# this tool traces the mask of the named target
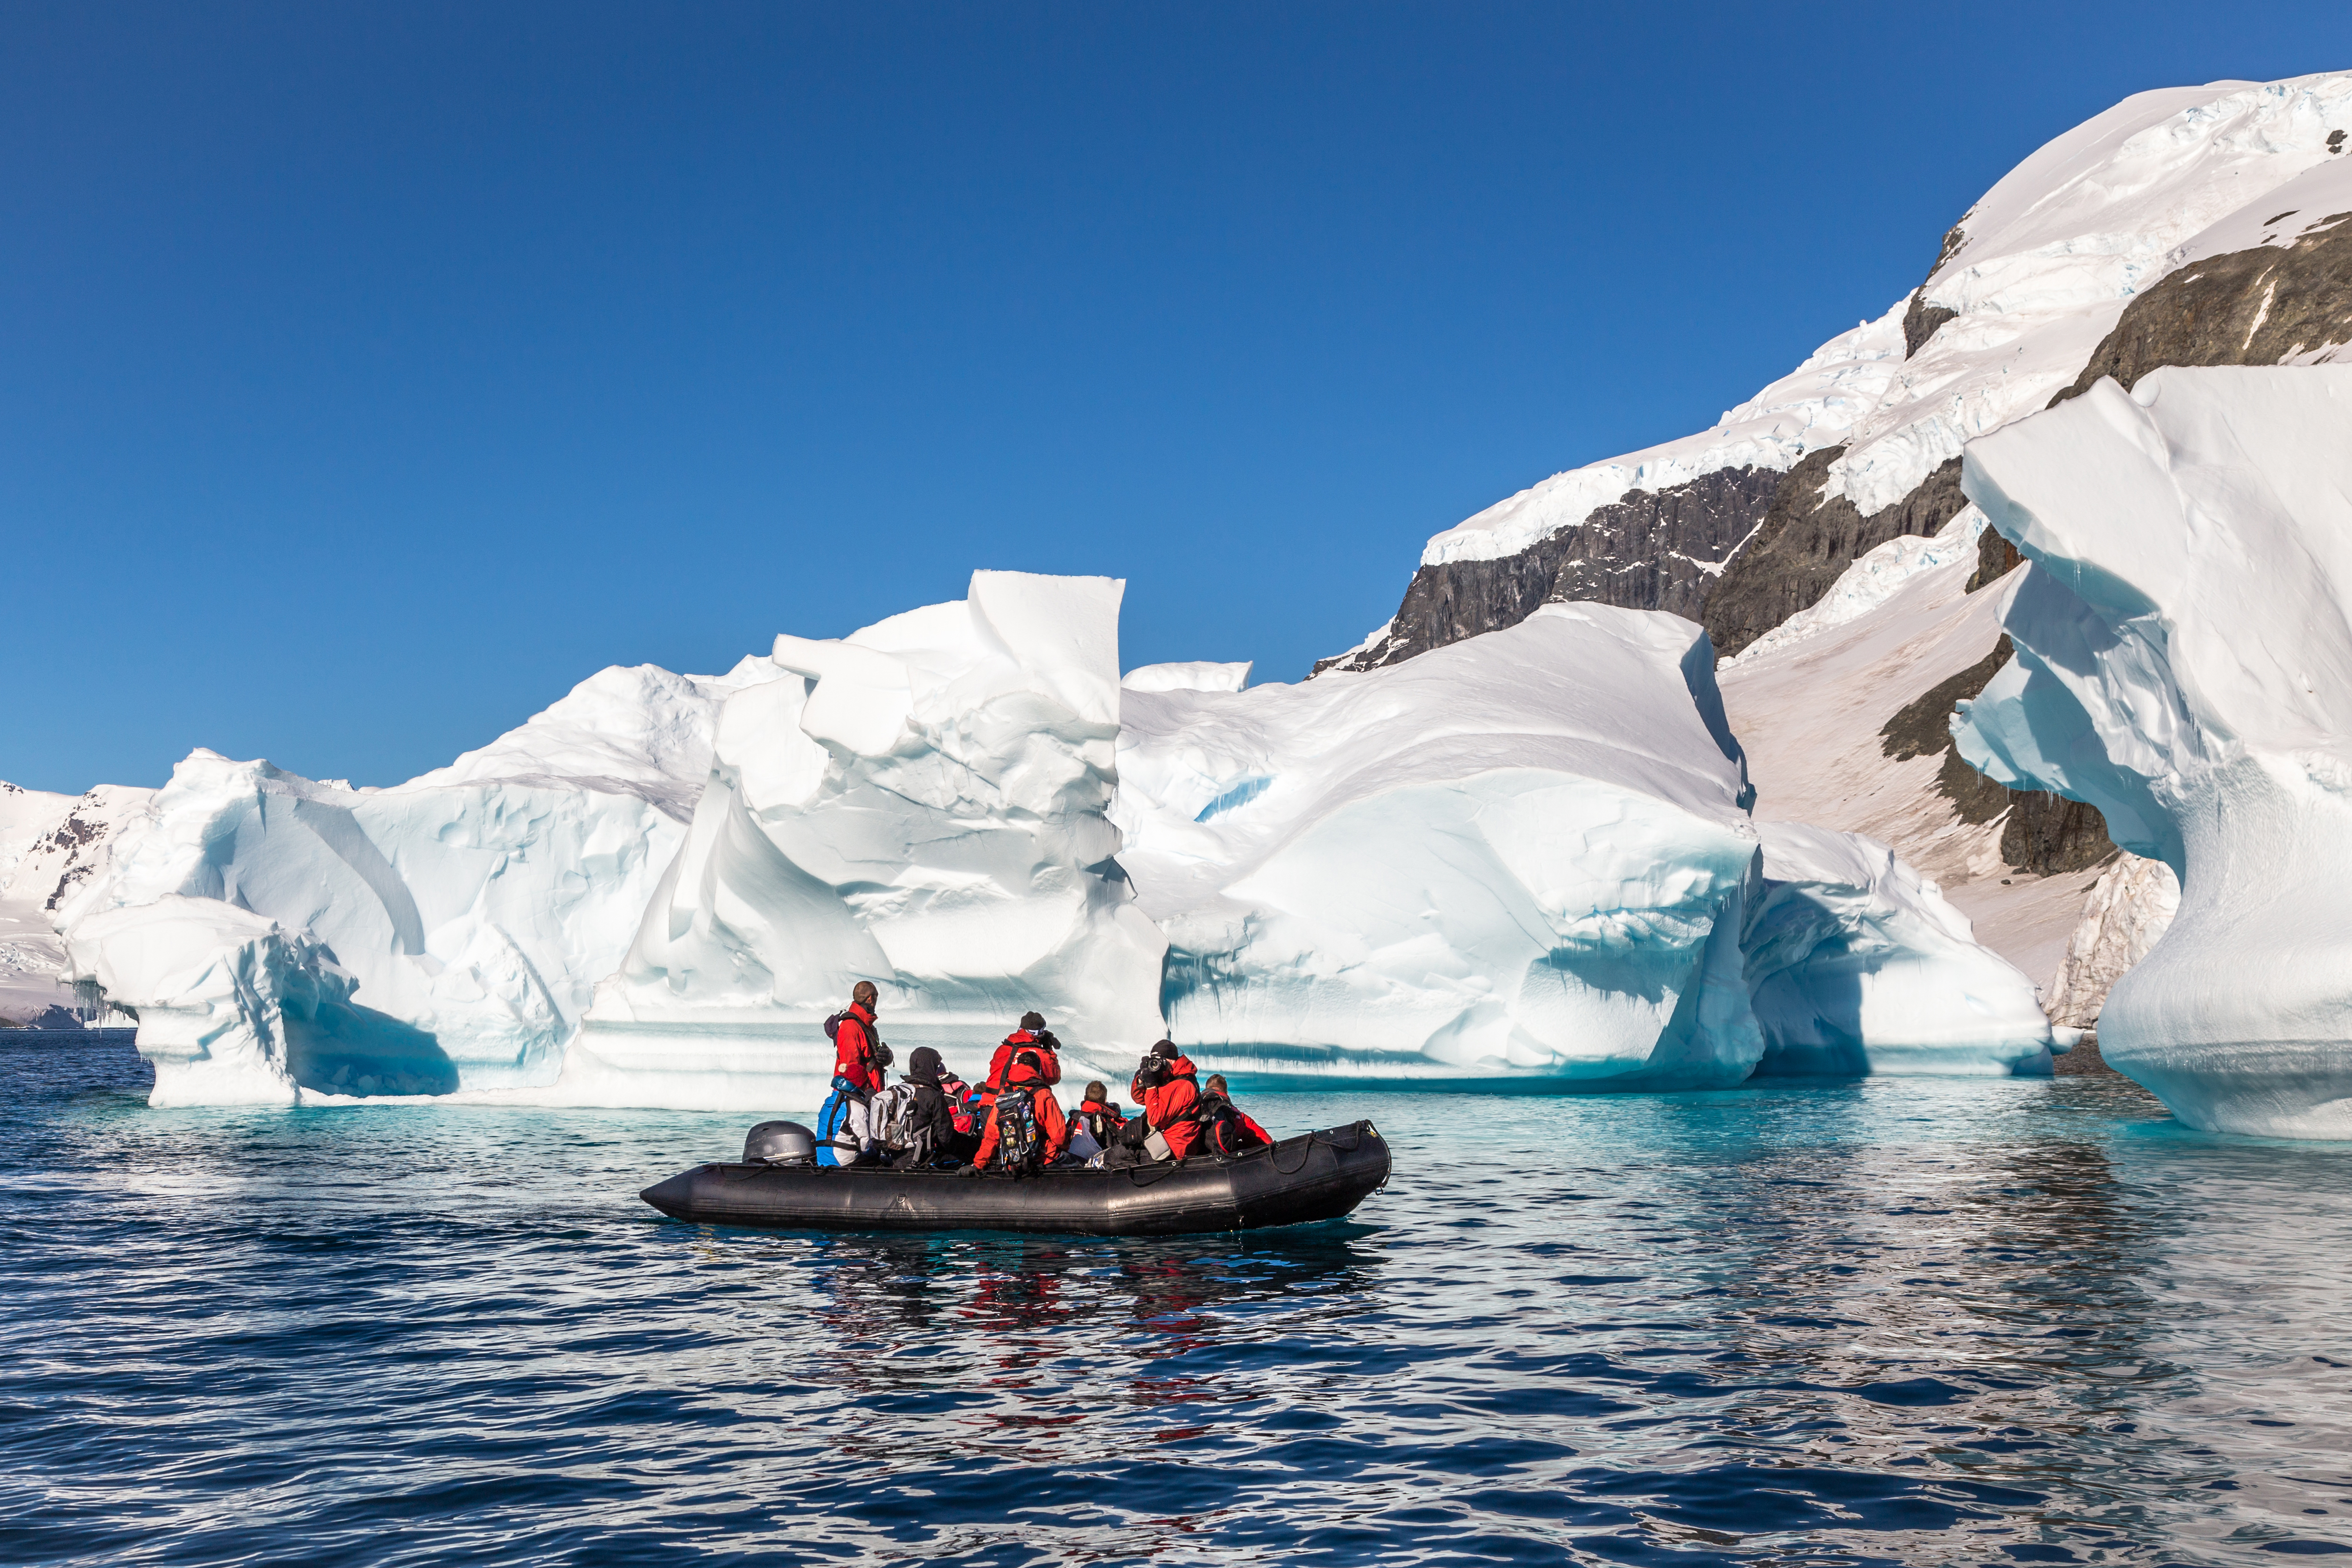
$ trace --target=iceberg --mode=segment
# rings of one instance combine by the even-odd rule
[[[1724,721],[1706,635],[1676,616],[1584,604],[1552,604],[1516,626],[1378,668],[1253,689],[1129,677],[1120,746],[1122,862],[1171,943],[1162,998],[1172,1034],[1201,1054],[1266,1075],[1516,1083],[1560,1090],[1723,1087],[1759,1072],[2048,1074],[2053,1037],[2026,976],[1975,942],[1968,921],[1886,847],[1859,835],[1753,820],[1744,756]]]
[[[2352,866],[2352,367],[2159,369],[2126,393],[2113,381],[1970,445],[1963,476],[1969,495],[2030,563],[2003,616],[2018,656],[1955,721],[1965,759],[2002,784],[2055,791],[2098,806],[2119,847],[2168,866],[2180,887],[2178,912],[2141,961],[2114,984],[2097,1017],[2101,1054],[2199,1129],[2310,1138],[2352,1139],[2352,931],[2340,912]]]
[[[1516,626],[1382,669],[1237,690],[1157,682],[1125,691],[1116,820],[1126,840],[1120,859],[1170,943],[1162,998],[1172,1036],[1223,1064],[1264,1073],[1438,1080],[1522,1078],[1591,1089],[1737,1084],[1764,1050],[1748,1005],[1739,941],[1759,850],[1740,753],[1721,719],[1709,644],[1692,623],[1661,613],[1557,604]]]
[[[1763,884],[1744,943],[1754,1009],[1767,1045],[1758,1074],[2047,1076],[2053,1069],[2053,1034],[2027,975],[1975,941],[1969,921],[1888,847],[1861,834],[1783,823],[1762,823]]]
[[[139,1014],[139,1047],[157,1067],[156,1103],[293,1103],[307,1098],[525,1089],[553,1084],[596,980],[618,965],[656,884],[687,834],[682,817],[709,761],[710,714],[738,678],[701,682],[644,667],[603,671],[513,733],[440,771],[388,789],[354,789],[199,749],[116,835],[111,858],[57,910],[76,976],[99,980],[109,1001]]]
[[[1121,701],[1116,637],[1123,584],[1111,579],[976,572],[966,599],[909,611],[833,642],[779,636],[772,659],[782,678],[742,688],[719,708],[709,772],[683,846],[653,894],[618,969],[599,986],[557,1093],[573,1103],[700,1106],[813,1106],[823,1095],[833,1056],[818,1025],[866,978],[881,989],[882,1034],[899,1049],[929,1043],[957,1058],[999,1038],[1025,1010],[1045,1013],[1076,1064],[1110,1073],[1159,1038],[1162,937],[1135,900],[1107,812],[1117,783]]]
[[[399,1096],[685,1109],[805,1109],[823,1095],[832,1054],[819,1026],[862,978],[880,987],[885,1038],[940,1048],[962,1065],[1032,1008],[1052,1019],[1071,1067],[1111,1076],[1166,1031],[1233,1069],[1587,1089],[1731,1086],[1753,1072],[2047,1071],[2047,1037],[2024,979],[1978,947],[1934,888],[1870,839],[1753,821],[1744,756],[1724,721],[1706,635],[1675,616],[1572,604],[1387,669],[1248,689],[1246,665],[1200,663],[1118,672],[1118,581],[980,572],[963,600],[916,609],[835,641],[787,637],[719,679],[610,668],[493,743],[399,786],[362,790],[199,750],[116,829],[111,854],[58,911],[71,971],[137,1014],[159,1104],[295,1104]]]

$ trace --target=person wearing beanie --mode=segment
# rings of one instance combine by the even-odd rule
[[[1154,1155],[1144,1146],[1154,1133],[1163,1140],[1170,1158],[1181,1161],[1191,1152],[1201,1131],[1193,1114],[1198,1097],[1196,1068],[1171,1040],[1160,1040],[1143,1060],[1130,1085],[1130,1095],[1141,1103],[1141,1113],[1128,1128],[1122,1146],[1106,1151],[1105,1165],[1117,1166],[1150,1163]]]
[[[1024,1043],[1014,1047],[1001,1079],[980,1145],[962,1174],[976,1174],[988,1169],[993,1162],[1017,1176],[1050,1165],[1067,1151],[1076,1124],[1066,1118],[1052,1092],[1037,1045]]]
[[[1058,1041],[1047,1027],[1044,1016],[1035,1011],[1024,1013],[1018,1028],[1004,1039],[993,1055],[983,1088],[983,1100],[992,1103],[995,1095],[1005,1086],[1007,1069],[1016,1053],[1026,1051],[1037,1058],[1043,1084],[1049,1087],[1059,1083]]]
[[[1105,1085],[1097,1080],[1086,1085],[1084,1100],[1075,1114],[1075,1120],[1101,1147],[1107,1149],[1114,1145],[1128,1120],[1118,1103],[1110,1100]]]

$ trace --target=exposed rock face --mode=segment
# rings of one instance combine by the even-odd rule
[[[2325,349],[2352,342],[2352,212],[2331,214],[2290,244],[2254,247],[2189,263],[2133,300],[2074,384],[2053,399],[2053,405],[2084,392],[2103,376],[2114,376],[2126,389],[2157,368],[2275,363],[2315,357]],[[2305,215],[2281,213],[2280,221],[2307,221]]]
[[[1895,762],[1941,752],[1945,760],[1936,781],[1937,792],[1951,801],[1960,820],[1975,825],[1991,820],[2009,806],[2011,793],[1958,760],[1948,731],[1950,717],[1958,702],[1975,698],[2011,656],[2011,644],[2004,636],[1990,653],[1977,664],[1933,686],[1898,711],[1880,731],[1882,752]]]
[[[2112,984],[2146,954],[2170,924],[2179,904],[2179,884],[2168,867],[2162,862],[2123,853],[2104,871],[2086,898],[2080,922],[2070,938],[2067,952],[2045,997],[2045,1008],[2054,1025],[2081,1028],[2094,1027]]]
[[[2003,826],[2000,851],[2005,863],[2016,869],[2041,875],[2056,875],[2090,868],[2117,851],[2106,831],[2105,819],[2095,806],[2046,792],[2007,792],[2011,802],[2011,814]]]
[[[1983,660],[1932,687],[1896,713],[1880,731],[1883,753],[1896,762],[1942,752],[1944,760],[1933,787],[1950,802],[1960,822],[1984,824],[2008,812],[2000,844],[2002,862],[2013,869],[2045,876],[2086,869],[2117,852],[2095,807],[2043,792],[2012,792],[1969,766],[1958,754],[1948,728],[1957,703],[1976,698],[2012,656],[2012,644],[2005,635]]]
[[[1706,603],[1703,621],[1719,656],[1734,655],[1770,629],[1821,599],[1848,565],[1875,546],[1904,534],[1932,535],[1969,504],[1959,489],[1959,459],[1947,461],[1901,500],[1866,517],[1844,496],[1822,497],[1831,468],[1845,449],[1833,447],[1810,455],[1783,477],[1762,523],[1724,572]]]
[[[1912,295],[1903,322],[1906,360],[1916,355],[1922,346],[1943,324],[1956,318],[1959,311],[1944,306],[1928,304],[1926,298],[1927,285],[1925,281]],[[1936,262],[1927,271],[1931,280],[1962,247],[1967,237],[1963,225],[1955,225],[1943,238]]]
[[[1914,356],[1938,328],[1958,316],[1958,311],[1946,307],[1930,305],[1926,302],[1924,286],[1913,294],[1903,322],[1907,359]]]
[[[1967,584],[1967,592],[1973,593],[2000,577],[2021,563],[2022,558],[2013,544],[1988,526],[1979,536],[1979,564]]]
[[[1423,564],[1412,578],[1387,637],[1364,650],[1318,662],[1315,670],[1377,668],[1492,630],[1516,626],[1544,603],[1578,601],[1675,613],[1699,621],[1723,563],[1756,529],[1783,478],[1769,469],[1746,467],[1718,470],[1688,483],[1655,491],[1629,490],[1616,502],[1596,509],[1583,521],[1507,557]]]

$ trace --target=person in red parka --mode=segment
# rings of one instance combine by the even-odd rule
[[[1038,1055],[1042,1067],[1042,1083],[1049,1087],[1059,1082],[1061,1074],[1057,1053],[1059,1042],[1047,1027],[1041,1015],[1034,1011],[1024,1014],[1018,1029],[1003,1040],[992,1057],[983,1088],[983,1100],[991,1100],[1004,1087],[1006,1070],[1015,1053],[1025,1047]]]
[[[1050,1088],[1044,1051],[1029,1044],[1012,1050],[1000,1079],[1001,1087],[990,1108],[985,1132],[971,1164],[962,1168],[962,1173],[974,1174],[986,1169],[1001,1150],[1002,1121],[1019,1098],[1027,1097],[1040,1140],[1032,1153],[1034,1167],[1048,1164],[1066,1152],[1073,1124],[1066,1119]]]
[[[1198,1097],[1196,1067],[1169,1040],[1160,1041],[1151,1048],[1130,1084],[1130,1095],[1142,1104],[1139,1115],[1129,1124],[1128,1136],[1133,1142],[1106,1152],[1106,1168],[1150,1163],[1151,1157],[1142,1146],[1150,1132],[1157,1132],[1165,1140],[1170,1157],[1181,1161],[1192,1152],[1201,1131],[1193,1115]]]
[[[868,1093],[881,1089],[884,1080],[876,1026],[878,991],[871,982],[860,981],[854,987],[851,1006],[840,1016],[834,1039],[837,1050],[833,1077],[836,1088],[845,1083],[850,1089]]]
[[[1205,1130],[1215,1115],[1229,1114],[1260,1144],[1271,1144],[1274,1141],[1266,1131],[1244,1111],[1232,1102],[1226,1080],[1221,1073],[1206,1079],[1202,1087],[1200,1103],[1196,1109],[1196,1118]]]

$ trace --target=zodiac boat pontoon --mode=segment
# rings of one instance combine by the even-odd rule
[[[950,1170],[896,1171],[882,1166],[824,1167],[796,1158],[702,1164],[643,1190],[643,1200],[670,1216],[698,1223],[793,1229],[917,1231],[970,1229],[1117,1236],[1163,1236],[1262,1228],[1344,1217],[1387,1181],[1391,1170],[1388,1145],[1370,1121],[1305,1134],[1234,1156],[1208,1155],[1115,1170],[1071,1167],[1015,1178],[998,1173],[965,1178]],[[762,1146],[761,1132],[793,1124],[767,1123],[753,1130],[751,1147]]]

